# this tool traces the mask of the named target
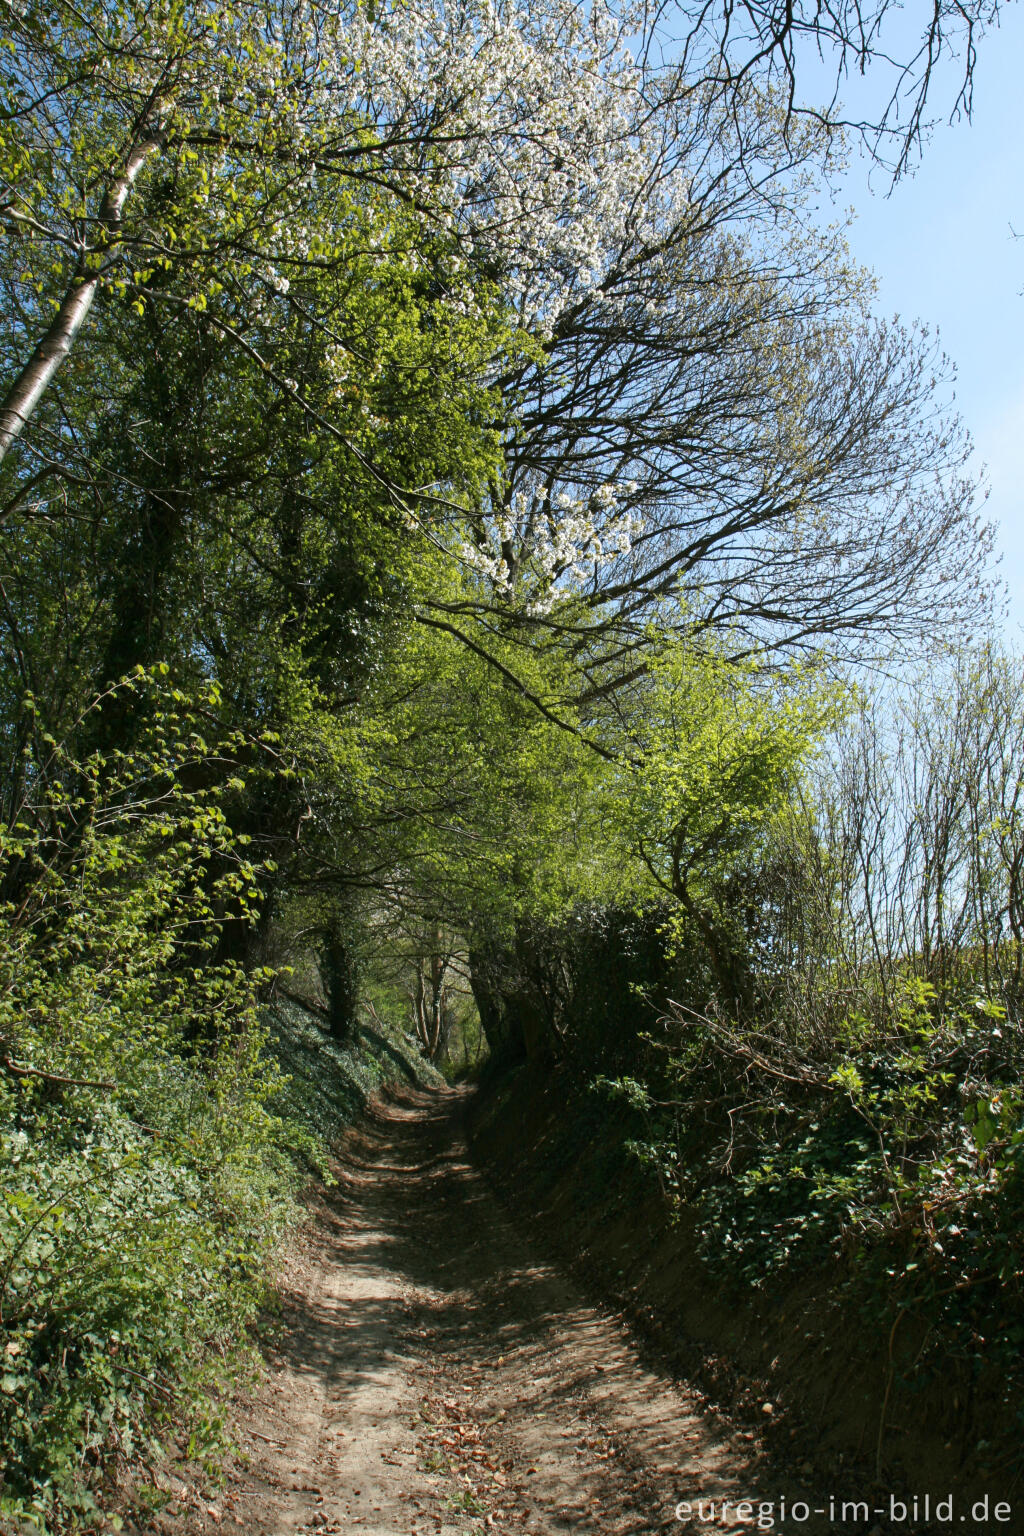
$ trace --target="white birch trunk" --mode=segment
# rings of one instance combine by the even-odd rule
[[[81,264],[51,323],[0,405],[0,462],[22,431],[70,350],[92,306],[102,274],[102,268],[84,277]],[[148,156],[162,146],[162,135],[154,135],[141,140],[133,150],[120,177],[106,192],[98,218],[108,235],[100,254],[107,256],[116,249],[122,209]]]

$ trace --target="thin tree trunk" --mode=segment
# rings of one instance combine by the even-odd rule
[[[91,273],[87,272],[86,259],[89,254],[107,256],[117,249],[122,209],[148,156],[163,146],[162,133],[152,133],[140,140],[131,153],[122,174],[105,193],[98,218],[108,239],[98,251],[82,252],[73,279],[52,321],[0,406],[0,463],[26,425],[70,350],[92,306],[102,274],[102,265]]]

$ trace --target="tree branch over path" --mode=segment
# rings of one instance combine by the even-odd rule
[[[545,718],[560,729],[575,737],[600,757],[609,762],[617,762],[617,756],[591,738],[582,730],[553,711],[528,686],[497,658],[456,626],[419,612],[415,616],[416,622],[426,627],[449,634],[500,674],[510,686],[534,707]]]

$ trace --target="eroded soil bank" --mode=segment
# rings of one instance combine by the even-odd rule
[[[471,1153],[508,1209],[527,1219],[532,1240],[595,1297],[629,1320],[641,1347],[671,1374],[701,1388],[739,1430],[756,1428],[762,1449],[761,1482],[779,1509],[781,1493],[836,1509],[832,1530],[930,1533],[1024,1531],[1024,1452],[1019,1427],[1021,1406],[995,1368],[980,1378],[956,1358],[918,1369],[930,1330],[909,1312],[884,1321],[860,1309],[831,1263],[776,1291],[729,1283],[698,1256],[699,1234],[686,1210],[676,1218],[656,1182],[624,1148],[625,1133],[604,1101],[550,1072],[541,1077],[523,1068],[500,1077],[469,1105]],[[865,1501],[868,1519],[858,1525],[852,1514]],[[790,1518],[786,1530],[812,1528]]]

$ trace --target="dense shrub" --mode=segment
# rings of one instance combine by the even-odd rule
[[[558,922],[522,922],[514,942],[478,947],[470,951],[473,987],[493,1058],[498,1061],[528,1056],[538,1060],[557,1060],[585,1082],[596,1072],[624,1071],[635,1061],[645,1033],[652,1027],[672,996],[707,998],[714,985],[707,959],[699,944],[684,944],[668,930],[669,907],[664,902],[633,907],[578,903]]]
[[[194,1457],[213,1454],[222,1438],[221,1386],[245,1360],[246,1329],[265,1296],[275,1244],[296,1213],[293,1192],[306,1167],[323,1164],[332,1136],[388,1067],[360,1076],[349,1060],[322,1060],[300,1026],[260,1005],[268,973],[242,967],[225,952],[226,927],[246,923],[257,902],[260,874],[225,813],[258,767],[247,744],[217,731],[217,695],[185,700],[156,675],[121,685],[119,703],[136,710],[138,747],[79,760],[34,730],[19,803],[0,839],[0,1319],[0,1514],[52,1531],[79,1529],[139,1493],[141,1468],[158,1463],[171,1441]],[[301,1080],[310,1061],[317,1062],[317,1083]]]

